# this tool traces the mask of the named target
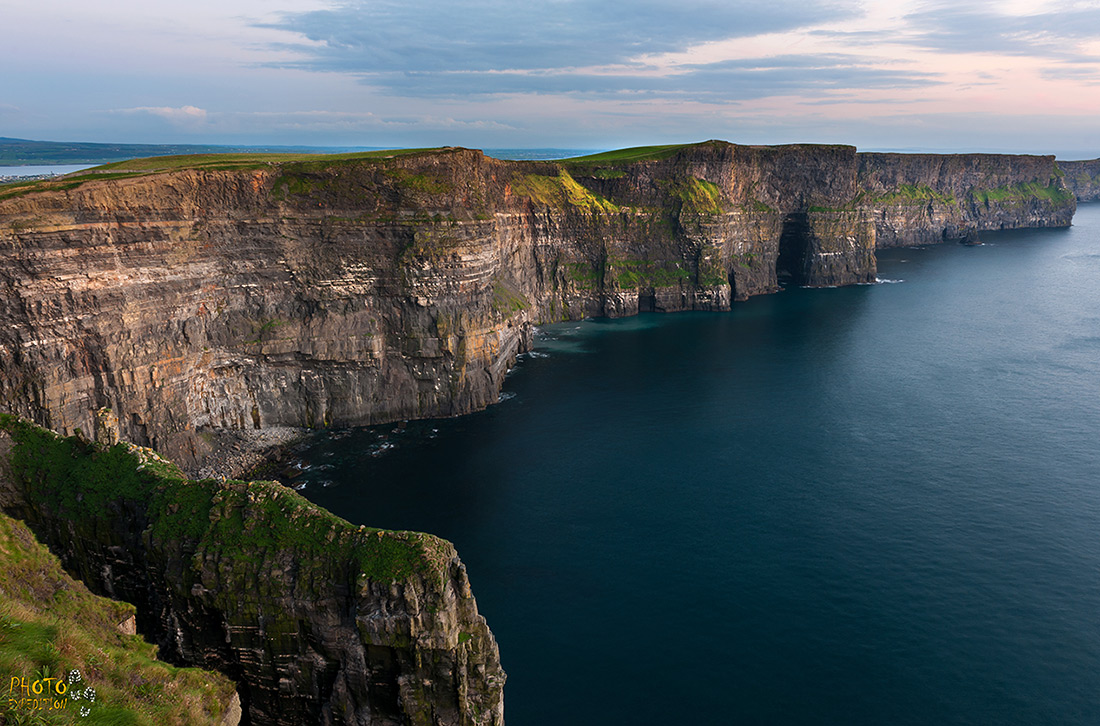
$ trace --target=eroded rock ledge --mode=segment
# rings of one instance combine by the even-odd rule
[[[101,441],[125,440],[153,447],[194,473],[202,468],[217,432],[365,424],[466,413],[496,401],[504,375],[517,354],[530,346],[532,324],[591,316],[622,316],[644,311],[725,310],[736,300],[777,290],[782,282],[816,287],[875,281],[875,247],[943,241],[986,229],[1070,225],[1076,202],[1052,156],[860,154],[846,146],[747,147],[715,142],[627,151],[563,162],[503,162],[462,148],[277,163],[233,156],[124,163],[81,177],[0,191],[0,399],[6,409],[64,434],[80,429]]]
[[[349,724],[447,726],[502,726],[504,674],[495,641],[478,610],[463,566],[449,542],[424,534],[355,527],[274,482],[187,481],[176,467],[149,450],[126,443],[107,447],[73,437],[65,438],[5,414],[0,417],[0,504],[7,513],[24,520],[79,578],[96,592],[135,604],[140,631],[159,646],[163,658],[220,671],[235,681],[250,723],[258,725]]]

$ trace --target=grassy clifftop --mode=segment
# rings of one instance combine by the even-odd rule
[[[25,486],[25,499],[56,518],[75,523],[105,523],[118,516],[121,509],[136,510],[154,541],[185,542],[188,547],[232,557],[243,563],[253,562],[264,551],[295,551],[301,564],[322,566],[334,560],[355,563],[361,578],[386,582],[404,580],[416,574],[442,580],[449,560],[449,545],[432,535],[357,527],[311,503],[292,490],[277,483],[186,479],[178,468],[149,449],[126,443],[106,447],[74,437],[64,437],[6,414],[0,416],[0,430],[8,432],[15,444],[8,460],[13,478]]]
[[[221,724],[235,698],[235,685],[222,675],[191,668],[176,668],[156,659],[156,648],[133,633],[134,606],[96,596],[64,572],[59,562],[23,524],[0,513],[0,724],[103,724],[160,726],[170,724]]]

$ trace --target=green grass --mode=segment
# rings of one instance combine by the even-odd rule
[[[163,171],[183,169],[211,169],[218,170],[263,168],[291,163],[303,164],[303,170],[324,168],[335,162],[352,162],[364,160],[381,160],[395,157],[441,152],[442,148],[420,148],[334,154],[229,153],[225,154],[200,154],[154,157],[117,162],[96,167],[90,171]]]
[[[94,542],[110,535],[112,524],[134,517],[147,522],[153,549],[169,557],[186,540],[201,553],[224,562],[243,587],[255,588],[274,559],[290,551],[301,566],[323,573],[335,566],[353,566],[357,577],[393,583],[419,575],[438,582],[445,575],[447,543],[428,534],[360,528],[309,502],[289,488],[274,482],[214,481],[188,481],[177,468],[148,449],[125,443],[109,447],[87,443],[77,437],[63,437],[3,413],[0,425],[16,442],[8,462],[27,499],[36,503],[41,515],[70,523]],[[236,589],[220,594],[225,608],[233,608],[236,593],[253,591]]]
[[[583,289],[594,289],[598,287],[602,280],[604,275],[604,269],[602,265],[594,265],[589,263],[567,262],[564,265],[566,280]]]
[[[692,177],[685,180],[676,180],[665,183],[670,194],[681,201],[681,211],[699,214],[721,214],[725,208],[720,189],[713,183],[696,177]]]
[[[396,157],[449,152],[448,148],[424,148],[420,149],[402,149],[334,154],[283,153],[245,153],[195,154],[152,157],[115,162],[83,170],[77,174],[61,178],[9,184],[0,187],[0,200],[14,198],[34,192],[72,190],[90,181],[122,179],[188,169],[208,171],[243,171],[274,168],[284,169],[287,175],[322,171],[330,167],[367,161],[382,161]]]
[[[665,159],[674,155],[679,151],[699,144],[675,144],[673,145],[651,146],[634,147],[604,152],[561,160],[562,164],[568,164],[600,162],[625,162],[648,161]]]
[[[607,271],[621,289],[635,289],[641,287],[662,287],[677,286],[684,282],[690,282],[693,276],[691,271],[674,262],[656,262],[642,259],[612,258],[607,261]]]
[[[873,200],[878,203],[888,204],[921,205],[934,201],[947,205],[956,205],[958,200],[952,195],[939,192],[925,185],[901,184],[895,189]]]
[[[510,315],[521,310],[530,308],[530,303],[524,295],[499,278],[493,278],[493,297],[492,306],[494,310],[505,315]]]
[[[1071,191],[1057,187],[1052,183],[1048,185],[1036,181],[989,189],[979,189],[971,190],[970,194],[975,201],[985,204],[1010,202],[1022,202],[1029,199],[1041,199],[1057,205],[1067,204],[1075,200],[1075,196]]]
[[[80,583],[67,576],[56,559],[22,523],[0,514],[0,715],[0,722],[56,724],[133,724],[137,726],[159,726],[163,724],[217,724],[236,686],[223,676],[197,669],[173,667],[156,659],[156,648],[136,636],[123,635],[116,626],[134,616],[133,606],[93,595]],[[73,669],[80,672],[79,688],[95,688],[95,701],[72,700],[67,692],[63,698],[50,698],[48,710],[34,709],[34,684],[56,690],[55,678],[67,676]],[[21,701],[23,684],[30,689],[31,702]],[[87,716],[80,716],[81,704],[89,708]]]
[[[590,213],[601,212],[619,212],[619,207],[609,200],[579,184],[567,171],[561,170],[557,176],[548,176],[536,174],[528,174],[511,180],[512,194],[526,196],[545,205],[559,209],[569,208]]]

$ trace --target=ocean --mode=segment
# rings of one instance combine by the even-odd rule
[[[357,524],[433,532],[456,543],[481,609],[497,638],[509,678],[504,694],[509,726],[720,724],[1100,724],[1100,205],[1082,205],[1071,229],[987,233],[984,246],[945,245],[881,251],[877,285],[827,289],[791,289],[736,304],[730,313],[680,313],[547,326],[507,380],[500,404],[468,416],[319,434],[299,450],[302,494]]]

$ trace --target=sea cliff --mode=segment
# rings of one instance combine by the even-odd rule
[[[66,435],[79,429],[103,442],[128,441],[152,447],[198,475],[221,439],[284,427],[329,427],[461,414],[493,403],[514,356],[530,347],[533,324],[591,316],[624,316],[644,311],[725,310],[736,300],[778,290],[781,284],[828,286],[874,282],[876,247],[960,239],[980,230],[1069,224],[1076,204],[1051,156],[862,154],[846,146],[751,147],[716,142],[630,150],[559,162],[503,162],[463,148],[286,161],[233,155],[138,160],[66,180],[0,190],[0,394],[6,409]]]
[[[1058,165],[1065,175],[1065,182],[1068,189],[1074,193],[1079,201],[1087,202],[1100,200],[1100,159],[1081,161],[1059,161]]]
[[[503,679],[495,642],[476,608],[462,564],[450,544],[430,536],[355,528],[274,483],[203,478],[220,446],[273,432],[462,414],[496,402],[504,376],[540,322],[655,311],[726,310],[736,301],[792,285],[831,286],[874,282],[877,247],[971,238],[981,230],[1070,224],[1077,203],[1053,157],[863,154],[847,146],[752,147],[715,142],[626,150],[558,162],[504,162],[464,148],[295,158],[228,155],[149,159],[115,164],[61,180],[0,187],[0,400],[9,415],[0,424],[0,506],[28,523],[92,589],[136,604],[140,629],[170,658],[219,670],[240,684],[241,701],[252,723],[499,724],[503,718]]]
[[[156,644],[167,660],[215,669],[235,680],[247,723],[259,725],[345,724],[483,726],[503,724],[503,679],[495,640],[477,609],[463,566],[450,543],[425,534],[359,528],[305,501],[291,490],[273,482],[191,481],[154,452],[130,444],[98,445],[76,437],[65,438],[8,415],[0,416],[0,503],[6,513],[21,519],[60,557],[63,565],[94,591],[136,605],[137,629]]]

